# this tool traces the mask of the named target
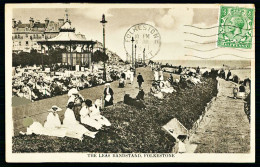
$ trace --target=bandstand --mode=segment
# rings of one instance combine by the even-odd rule
[[[71,22],[67,19],[63,26],[60,29],[59,33],[56,37],[49,39],[37,41],[38,44],[40,44],[42,52],[46,54],[49,50],[57,48],[66,48],[66,52],[62,54],[62,61],[61,63],[65,65],[74,66],[79,65],[79,67],[83,67],[82,66],[91,68],[91,56],[93,53],[93,48],[96,43],[96,42],[91,40],[87,40],[84,38],[80,37],[75,34],[75,28],[71,28]]]

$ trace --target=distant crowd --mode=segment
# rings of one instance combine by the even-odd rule
[[[93,70],[85,69],[81,71],[72,71],[65,69],[61,68],[54,71],[46,70],[43,71],[40,67],[33,66],[21,67],[17,66],[14,70],[12,81],[12,92],[13,96],[23,97],[32,101],[40,100],[46,98],[53,97],[59,95],[66,94],[72,87],[76,87],[79,90],[86,88],[92,87],[103,84],[107,82],[111,82],[120,78],[122,73],[125,71],[125,66],[120,66],[115,68],[107,67],[106,81],[103,80],[103,71],[98,69]]]

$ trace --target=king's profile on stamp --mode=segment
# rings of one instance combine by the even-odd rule
[[[254,9],[248,8],[230,7],[224,6],[220,6],[219,26],[218,41],[217,45],[220,47],[226,47],[243,48],[247,49],[252,47],[252,40],[253,28],[254,22],[253,24],[254,14]]]

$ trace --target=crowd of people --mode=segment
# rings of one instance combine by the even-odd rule
[[[104,84],[105,82],[103,79],[103,71],[99,70],[91,71],[87,69],[83,71],[71,71],[64,69],[59,69],[53,72],[47,71],[42,71],[42,69],[38,67],[16,67],[15,72],[12,79],[12,92],[13,96],[23,97],[32,101],[34,101],[59,95],[66,94],[72,87],[76,87],[81,90],[82,89]],[[115,68],[107,67],[107,73],[106,78],[106,82],[111,82],[120,78],[122,73],[127,70],[123,67]]]

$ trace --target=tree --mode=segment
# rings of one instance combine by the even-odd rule
[[[100,61],[105,62],[109,59],[108,55],[103,52],[99,50],[97,50],[97,52],[96,50],[92,56],[92,58],[91,58],[93,62],[99,62]]]
[[[51,49],[49,52],[49,57],[50,61],[49,59],[50,64],[52,64],[61,63],[62,61],[62,53],[66,52],[66,49],[63,49],[58,48],[54,49]]]
[[[33,64],[33,62],[32,62],[30,53],[26,52],[21,52],[17,55],[20,57],[21,61],[20,63],[22,67],[23,66],[24,68],[24,66]]]
[[[19,57],[18,54],[14,53],[12,53],[12,54],[12,66],[15,67],[20,65],[21,63],[20,55]]]

